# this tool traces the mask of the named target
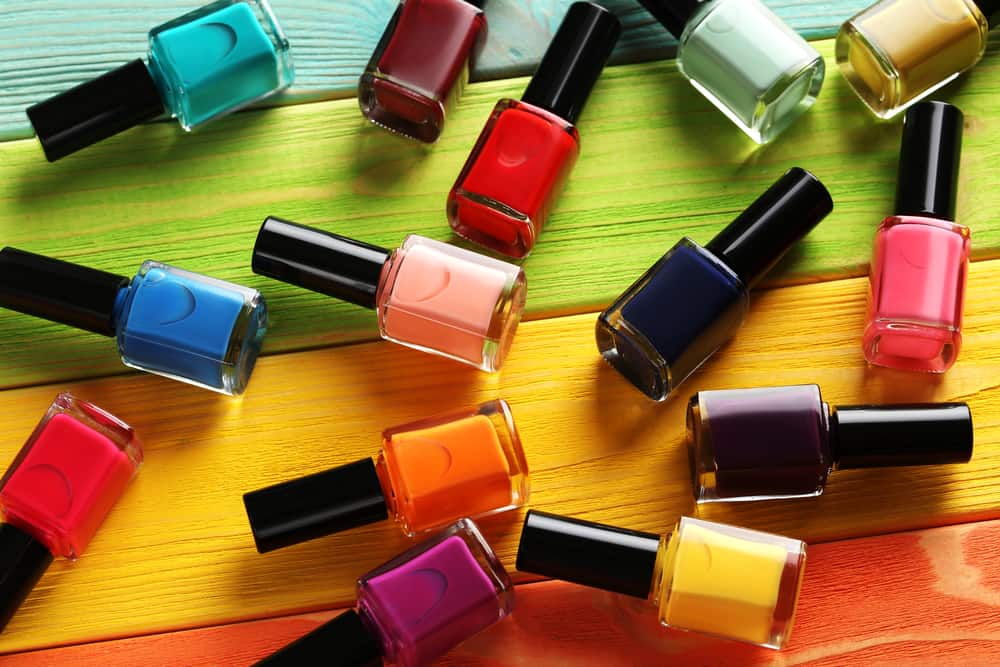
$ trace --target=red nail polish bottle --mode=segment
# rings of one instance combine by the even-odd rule
[[[5,523],[0,524],[0,626],[2,630],[56,556],[74,559],[84,551],[103,520],[131,480],[142,460],[141,447],[131,427],[99,408],[67,394],[60,393],[0,481],[0,507]]]
[[[447,108],[461,92],[468,80],[471,64],[485,40],[487,29],[486,17],[482,10],[485,0],[404,0],[397,8],[360,79],[358,96],[362,112],[369,120],[391,131],[427,143],[434,143],[442,131]]]
[[[590,2],[575,2],[570,8],[541,61],[521,100],[503,99],[498,102],[449,195],[447,208],[450,225],[459,235],[502,254],[517,258],[528,255],[578,155],[579,137],[575,123],[620,34],[621,26],[617,18],[604,8]]]

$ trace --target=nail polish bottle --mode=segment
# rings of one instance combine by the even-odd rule
[[[870,364],[905,370],[941,373],[950,368],[958,357],[962,340],[961,332],[971,240],[969,228],[955,222],[963,114],[955,107],[944,102],[920,102],[908,110],[904,119],[894,215],[883,220],[875,236],[870,274],[870,292],[867,322],[863,338],[864,355]]]
[[[789,170],[704,248],[685,236],[599,316],[596,327],[597,347],[606,361],[648,397],[660,402],[736,333],[748,309],[748,293],[788,251],[832,210],[833,202],[823,184],[806,170],[796,167]]]
[[[606,9],[590,2],[574,2],[568,11],[520,100],[502,99],[497,103],[449,194],[447,208],[449,222],[457,234],[504,255],[522,259],[530,253],[579,154],[579,134],[575,125],[588,97],[616,43],[622,28],[618,19]]]
[[[641,4],[678,40],[677,65],[682,75],[725,115],[758,144],[768,143],[782,132],[814,103],[820,91],[825,73],[825,63],[817,51],[758,0],[640,0]]]
[[[56,556],[75,559],[83,553],[104,519],[134,476],[142,460],[141,446],[132,429],[112,415],[69,394],[58,394],[41,421],[0,480],[0,508],[4,521],[0,526],[0,632],[6,626]]]
[[[54,161],[166,112],[175,117],[185,130],[234,111],[286,88],[292,83],[294,73],[288,42],[266,0],[219,0],[150,30],[148,64],[136,59],[97,78],[28,108],[27,114],[49,161]]]
[[[482,9],[487,0],[403,0],[396,9],[359,82],[358,97],[363,115],[376,124],[398,134],[427,143],[435,143],[443,129],[447,110],[467,85],[472,61],[477,55],[487,35],[486,16]]]
[[[996,24],[1000,4],[995,0],[882,0],[862,11],[842,25],[836,38],[836,58],[839,68],[855,93],[876,116],[885,119],[892,118],[914,103],[935,92],[978,63],[985,51],[989,29]]]
[[[472,636],[501,620],[511,613],[514,603],[514,589],[506,572],[475,524],[470,519],[461,519],[440,533],[363,576],[358,582],[357,609],[342,614],[258,663],[262,667],[295,666],[329,661],[342,667],[359,667],[387,663],[404,667],[417,667],[429,664]]]
[[[7,247],[0,251],[0,306],[117,339],[118,350],[125,365],[230,395],[239,395],[245,390],[258,355],[268,323],[264,299],[257,291],[152,261],[145,261],[132,279]]]
[[[528,469],[513,417],[506,401],[494,400],[471,410],[446,414],[384,430],[381,449],[374,462],[369,458],[244,494],[244,502],[257,549],[262,553],[359,526],[392,518],[408,536],[442,527],[460,517],[476,518],[520,507],[527,501],[529,493]]]
[[[701,391],[692,397],[687,407],[687,440],[692,468],[694,493],[697,502],[740,501],[810,497],[822,495],[829,473],[837,469],[966,463],[973,454],[973,427],[969,406],[963,403],[830,406],[822,400],[818,385]]]
[[[517,570],[648,600],[658,608],[659,621],[667,627],[746,642],[777,649],[788,642],[805,562],[806,545],[801,541],[775,535],[686,517],[682,517],[666,537],[530,510],[524,522],[517,557]]]
[[[526,284],[524,273],[518,266],[417,235],[407,236],[399,250],[390,250],[269,216],[263,223],[254,248],[253,272],[376,310],[381,337],[426,352],[430,352],[492,372],[499,369],[508,352],[525,304]]]

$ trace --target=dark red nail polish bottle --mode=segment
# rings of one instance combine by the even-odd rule
[[[502,254],[517,258],[528,255],[578,155],[579,135],[574,125],[620,34],[621,26],[617,18],[606,9],[590,2],[576,2],[571,6],[541,61],[521,100],[502,99],[498,102],[449,195],[447,210],[450,224],[459,235]]]
[[[358,95],[362,113],[371,121],[393,132],[427,143],[434,143],[442,131],[447,107],[461,92],[467,82],[471,64],[485,40],[487,29],[486,18],[482,8],[486,0],[404,0],[395,11],[360,80]]]

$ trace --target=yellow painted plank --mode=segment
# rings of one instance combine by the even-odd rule
[[[254,389],[237,401],[152,377],[131,375],[70,386],[75,392],[132,422],[148,445],[144,469],[78,564],[55,564],[0,639],[0,653],[298,612],[351,603],[355,578],[409,544],[392,524],[368,527],[261,556],[253,548],[241,502],[242,492],[376,453],[381,428],[503,395],[512,403],[533,472],[533,507],[655,532],[666,530],[680,514],[693,512],[683,437],[685,397],[698,389],[819,382],[830,404],[889,401],[969,400],[977,426],[976,452],[970,465],[918,469],[839,471],[832,476],[827,494],[818,500],[711,507],[710,518],[784,533],[812,541],[1000,517],[1000,329],[998,260],[973,264],[967,309],[966,347],[958,364],[942,378],[865,369],[859,346],[867,286],[861,278],[761,292],[739,337],[698,373],[675,401],[651,404],[599,360],[593,340],[593,313],[527,323],[516,340],[506,370],[494,377],[385,342],[275,356],[263,360]],[[56,391],[54,386],[0,391],[0,411],[6,418],[0,461],[9,462]],[[521,513],[493,516],[483,527],[505,563],[512,567]]]
[[[151,258],[261,289],[269,300],[274,321],[264,351],[273,353],[374,338],[375,318],[369,311],[251,274],[250,251],[260,220],[271,213],[395,248],[409,232],[451,239],[444,213],[447,193],[497,98],[521,95],[525,78],[470,85],[442,140],[430,150],[402,141],[364,123],[352,99],[238,114],[186,137],[164,123],[141,127],[50,166],[32,141],[0,143],[0,242],[131,275],[143,260]],[[834,70],[831,41],[818,44],[832,72],[817,105],[778,142],[759,150],[680,76],[673,61],[606,68],[581,120],[582,154],[567,188],[525,269],[529,278],[528,316],[599,311],[684,234],[704,243],[789,167],[797,164],[814,171],[831,189],[837,208],[770,278],[771,285],[863,274],[876,224],[891,211],[899,140],[899,124],[875,124]],[[993,166],[1000,161],[1000,116],[994,113],[1000,81],[1000,45],[992,45],[986,59],[958,86],[946,91],[968,116],[958,219],[972,226],[976,257],[995,257],[1000,246],[999,191],[994,186]],[[93,377],[122,371],[111,341],[3,311],[0,315],[0,388]]]

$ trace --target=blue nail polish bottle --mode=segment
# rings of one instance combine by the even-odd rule
[[[125,365],[231,395],[241,394],[246,388],[267,328],[267,308],[260,292],[152,261],[145,262],[131,282],[127,278],[7,247],[0,251],[0,306],[101,334],[117,338],[119,352]]]
[[[266,0],[219,0],[155,28],[149,34],[150,43],[148,65],[138,59],[29,108],[27,113],[48,159],[53,161],[167,111],[187,130],[264,98],[289,86],[293,82],[294,72],[288,42]]]
[[[684,237],[598,317],[596,328],[597,345],[603,358],[652,400],[662,401],[732,336],[740,326],[749,307],[748,293],[797,241],[801,239],[832,210],[832,199],[823,184],[808,172],[797,167],[788,171],[704,248]]]

